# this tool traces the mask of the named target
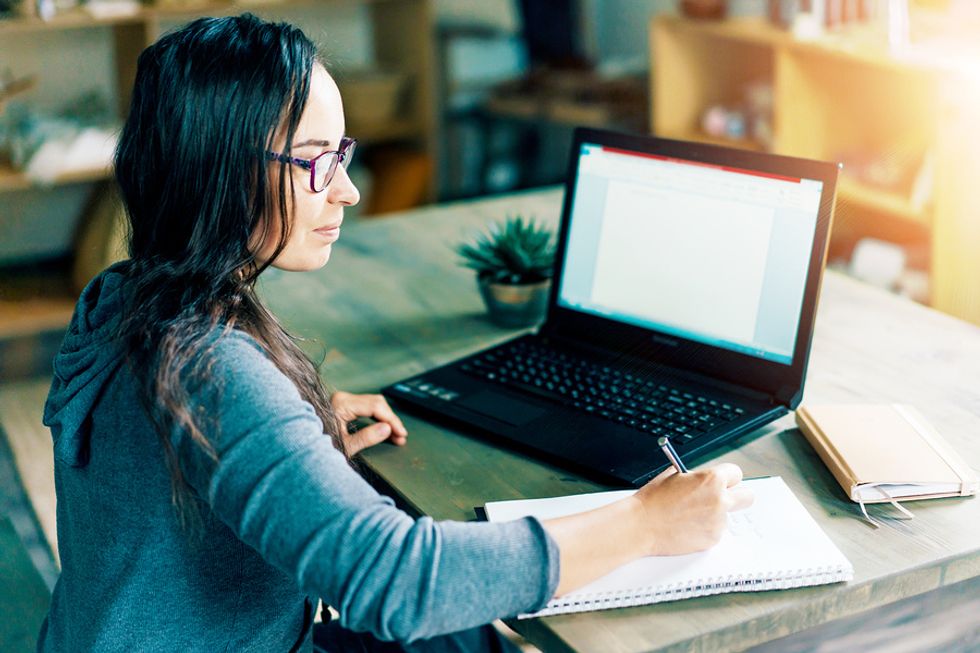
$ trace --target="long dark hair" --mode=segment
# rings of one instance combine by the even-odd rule
[[[294,382],[303,398],[311,403],[340,451],[344,451],[339,426],[316,368],[255,293],[255,279],[284,248],[290,229],[287,211],[295,192],[283,163],[274,182],[269,183],[264,155],[281,126],[286,131],[286,155],[307,101],[311,74],[317,62],[315,46],[299,29],[284,23],[268,23],[250,14],[233,17],[198,19],[162,37],[140,55],[130,111],[120,138],[115,161],[115,173],[130,223],[128,292],[121,329],[129,363],[142,381],[142,397],[161,439],[171,475],[174,501],[182,518],[193,516],[191,497],[169,436],[174,429],[182,429],[211,456],[216,455],[207,433],[216,426],[190,410],[188,388],[206,380],[215,333],[236,327],[254,337],[281,371]],[[274,237],[277,246],[269,260],[259,265],[249,248],[255,233],[263,243]],[[278,206],[280,220],[269,219],[272,206]]]

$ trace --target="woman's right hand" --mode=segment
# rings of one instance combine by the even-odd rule
[[[676,555],[705,550],[718,542],[727,525],[727,512],[749,506],[754,498],[751,491],[738,485],[743,476],[740,468],[733,464],[723,463],[716,466],[683,474],[676,473],[672,468],[658,476],[628,498],[591,511],[543,521],[544,525],[559,547],[561,558],[558,596],[574,590],[626,563],[645,555]]]
[[[753,493],[747,488],[739,486],[742,479],[742,470],[732,463],[722,463],[712,467],[681,474],[670,468],[643,486],[632,498],[642,506],[641,514],[645,514],[644,524],[648,555],[679,555],[708,549],[719,541],[727,525],[727,512],[747,508],[753,501]]]

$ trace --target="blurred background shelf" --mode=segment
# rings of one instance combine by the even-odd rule
[[[661,15],[650,22],[650,41],[653,132],[659,136],[759,149],[753,140],[730,140],[706,134],[703,129],[709,111],[717,107],[746,105],[749,92],[761,88],[772,98],[765,119],[771,151],[792,156],[843,162],[830,247],[830,257],[848,260],[860,239],[868,237],[891,241],[923,255],[914,257],[930,273],[930,305],[980,325],[980,291],[973,289],[980,276],[980,259],[964,243],[976,250],[980,228],[976,223],[980,208],[975,191],[976,152],[980,134],[975,118],[980,101],[980,82],[963,73],[954,60],[930,55],[926,49],[912,46],[896,56],[871,29],[846,30],[804,42],[759,18],[700,21]]]
[[[52,359],[59,346],[74,309],[77,295],[68,280],[70,265],[68,260],[61,260],[56,263],[47,263],[43,266],[29,265],[0,269],[0,379],[15,379],[50,373]]]
[[[167,30],[199,16],[229,15],[249,11],[267,19],[298,23],[318,44],[347,101],[366,97],[369,111],[355,110],[347,129],[361,144],[351,172],[363,189],[360,215],[372,210],[399,210],[435,200],[436,112],[432,13],[431,0],[293,0],[234,2],[167,2],[134,5],[128,13],[103,5],[113,14],[100,15],[98,0],[81,7],[60,11],[47,21],[31,16],[0,18],[0,74],[8,67],[19,76],[35,76],[36,87],[13,100],[49,114],[58,113],[74,95],[94,88],[104,95],[118,125],[122,123],[128,110],[138,54]],[[94,209],[113,189],[111,170],[101,167],[70,172],[48,183],[38,183],[6,164],[0,167],[0,339],[56,332],[65,328],[82,281],[72,268]],[[372,201],[370,187],[385,189],[384,202]],[[380,92],[376,79],[385,77],[396,82]],[[12,360],[9,348],[0,352],[7,361]],[[409,165],[412,174],[399,174]]]
[[[63,329],[68,324],[76,302],[76,297],[66,290],[60,294],[53,294],[47,289],[43,294],[19,300],[0,300],[0,338],[27,337],[42,331]]]
[[[909,198],[895,192],[879,189],[852,178],[845,172],[840,175],[837,191],[841,204],[854,206],[871,211],[887,214],[912,223],[917,223],[928,227],[931,220],[931,209],[924,206],[920,207],[915,205]]]
[[[75,171],[59,176],[50,184],[41,184],[32,180],[24,173],[13,169],[8,166],[0,165],[0,191],[15,191],[28,190],[34,188],[48,188],[55,186],[67,184],[91,182],[109,179],[112,173],[110,168],[97,168]]]
[[[42,331],[63,328],[67,325],[72,313],[76,297],[68,281],[69,262],[63,259],[54,264],[48,263],[42,266],[29,264],[5,268],[0,271],[0,339],[26,337]]]
[[[364,20],[366,27],[360,27],[369,38],[371,52],[366,56],[372,69],[399,75],[406,81],[397,97],[391,97],[392,111],[384,120],[364,125],[364,129],[354,135],[365,145],[382,146],[390,142],[409,147],[431,161],[435,148],[434,58],[431,41],[432,13],[429,0],[255,0],[248,2],[191,2],[184,5],[173,3],[139,6],[130,14],[97,18],[84,8],[77,8],[58,13],[48,21],[33,17],[0,18],[0,32],[4,39],[30,38],[37,32],[38,38],[68,48],[72,42],[67,36],[59,37],[58,32],[66,30],[103,30],[111,44],[111,61],[118,116],[121,121],[127,111],[139,53],[166,29],[198,16],[232,14],[249,11],[271,19],[282,19],[284,14],[299,12],[299,19],[307,14],[321,16],[332,10],[343,10]],[[24,190],[33,186],[16,172],[0,166],[0,191]],[[435,198],[436,179],[430,174],[419,196],[427,202]],[[331,69],[343,87],[347,63],[339,56],[337,61],[329,61]],[[66,176],[66,182],[99,180],[107,176],[93,171]],[[321,35],[322,30],[309,30],[314,39]],[[82,88],[87,80],[74,80]]]

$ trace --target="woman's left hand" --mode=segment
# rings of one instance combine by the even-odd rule
[[[377,422],[357,430],[354,434],[347,435],[346,442],[349,455],[353,456],[364,449],[387,440],[396,445],[401,446],[407,442],[407,431],[402,422],[390,407],[384,397],[380,395],[359,394],[337,391],[331,396],[331,404],[342,426],[361,417],[373,418]]]

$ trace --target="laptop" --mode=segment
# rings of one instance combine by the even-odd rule
[[[833,209],[838,168],[835,164],[696,143],[581,128],[573,136],[547,317],[537,330],[386,387],[382,392],[398,406],[610,484],[640,485],[670,465],[656,441],[666,434],[682,457],[695,459],[784,415],[801,402],[817,302]]]

